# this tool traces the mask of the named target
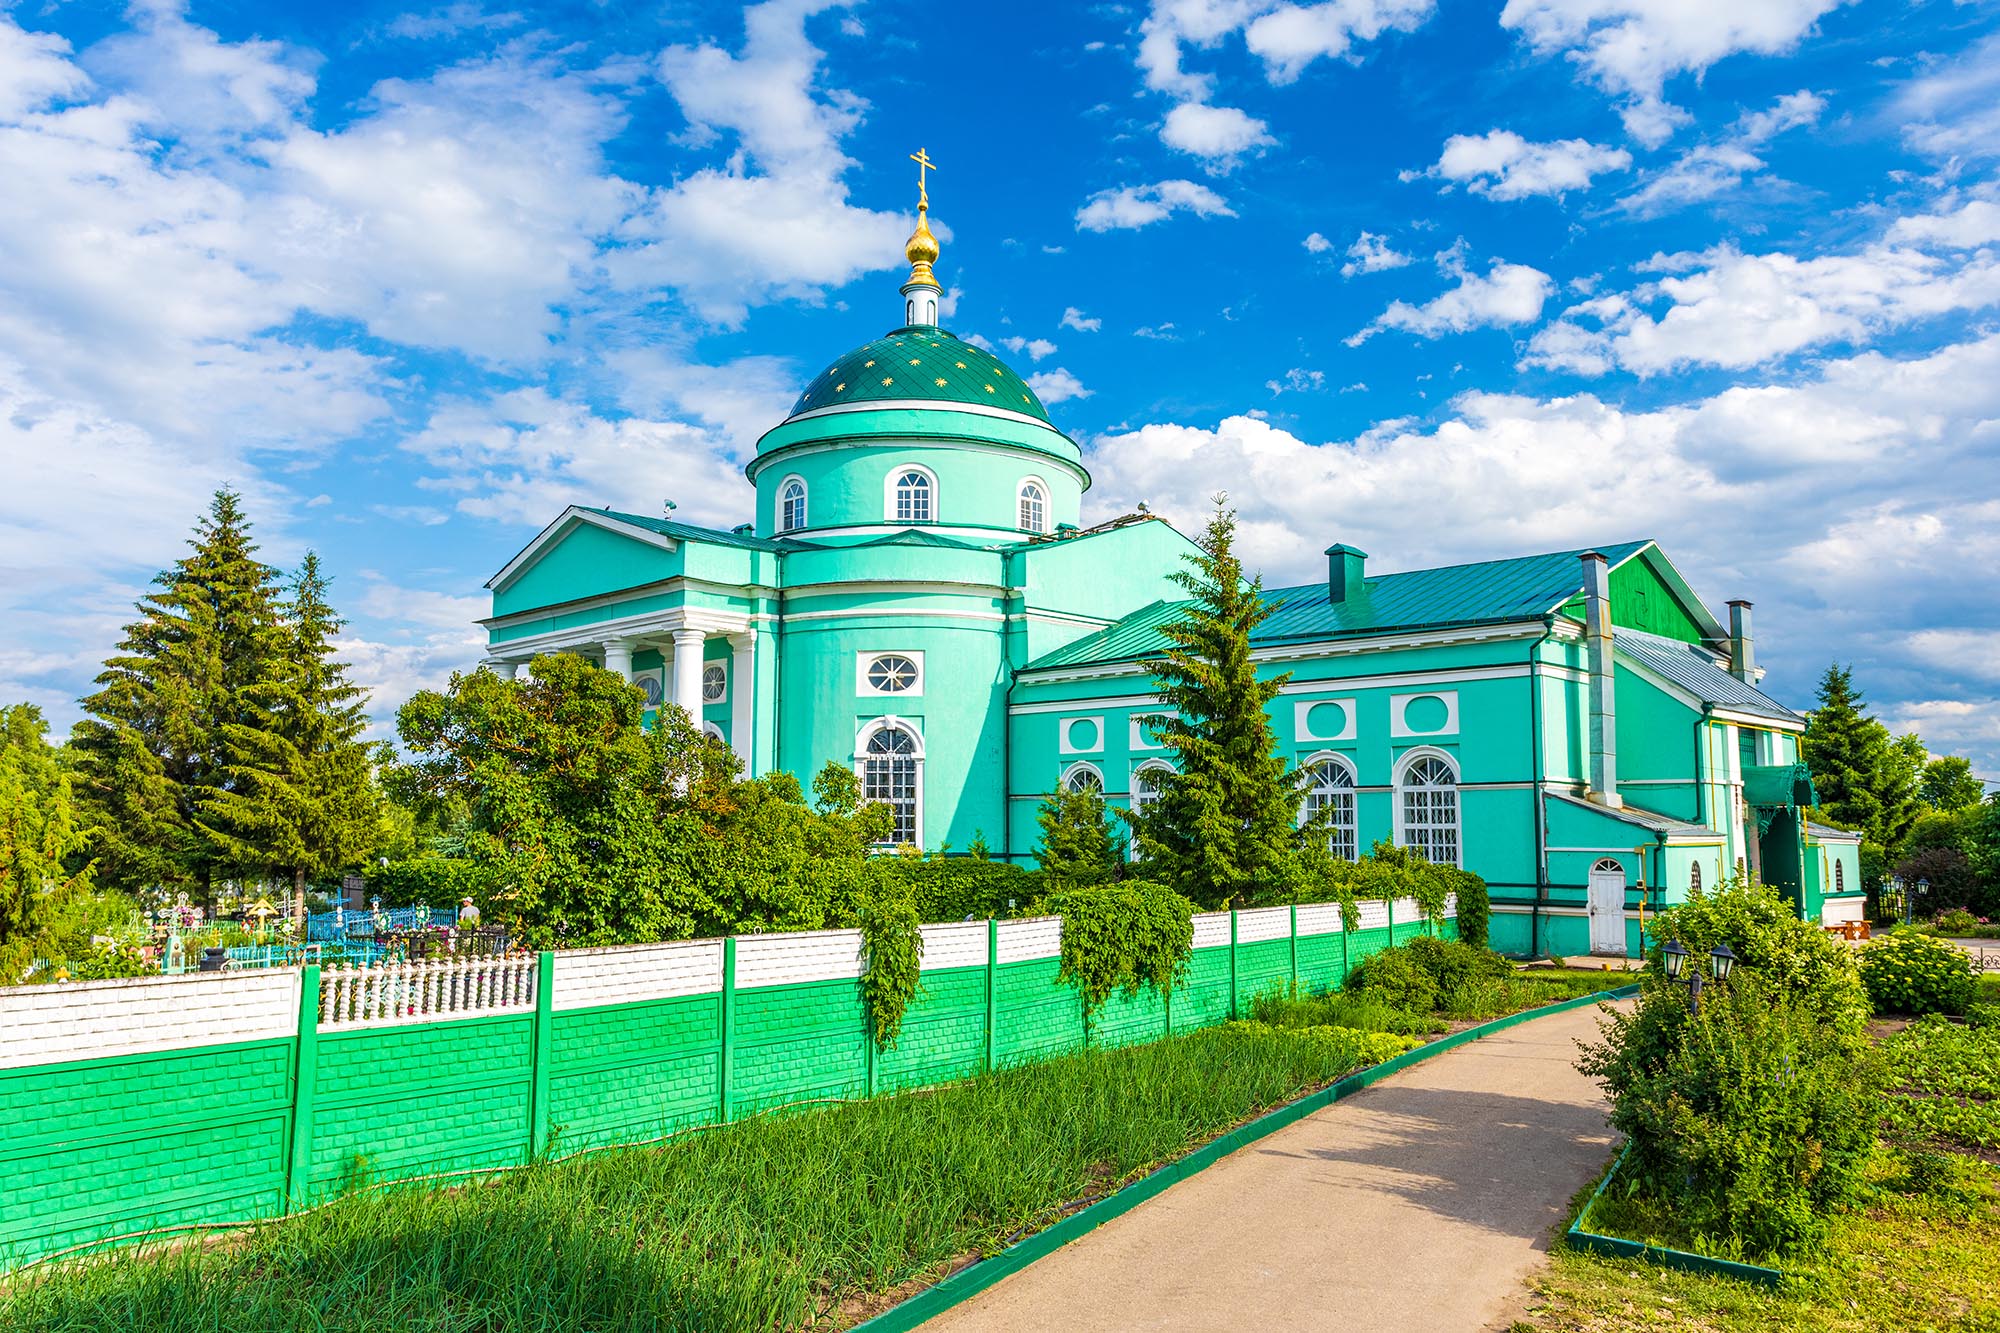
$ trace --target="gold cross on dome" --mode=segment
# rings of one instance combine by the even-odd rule
[[[927,194],[925,174],[928,169],[937,169],[937,165],[928,158],[926,150],[921,146],[917,154],[909,155],[910,159],[919,165],[920,207],[927,207]]]

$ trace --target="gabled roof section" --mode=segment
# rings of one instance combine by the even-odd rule
[[[1361,593],[1335,604],[1325,581],[1265,591],[1278,610],[1253,634],[1253,644],[1263,645],[1503,623],[1534,619],[1559,611],[1582,587],[1580,558],[1586,549],[1600,549],[1613,564],[1630,558],[1653,544],[1643,540],[1598,547],[1366,577]],[[1188,601],[1157,602],[1028,664],[1026,670],[1076,666],[1145,657],[1160,651],[1166,642],[1158,629],[1178,617]]]
[[[547,526],[483,586],[497,592],[505,589],[553,549],[576,527],[588,525],[673,553],[685,541],[770,551],[794,549],[807,545],[802,542],[761,538],[750,534],[720,531],[663,519],[597,508],[572,505]]]
[[[1803,717],[1722,669],[1713,655],[1698,646],[1636,630],[1618,629],[1613,636],[1614,650],[1638,665],[1670,681],[1702,703],[1716,707],[1793,724],[1802,724]]]
[[[825,543],[826,549],[853,549],[886,546],[922,546],[946,549],[979,550],[995,550],[994,544],[972,541],[914,528],[910,528],[858,542],[843,543],[836,547]]]
[[[1663,835],[1672,840],[1721,841],[1724,834],[1705,825],[1689,822],[1627,804],[1614,808],[1560,791],[1546,791],[1545,800],[1562,802]]]

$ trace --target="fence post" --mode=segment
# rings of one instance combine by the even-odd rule
[[[1229,1017],[1233,1022],[1238,1016],[1238,909],[1230,908],[1229,976],[1230,980],[1229,1009]]]
[[[723,974],[720,998],[719,1090],[719,1123],[728,1123],[731,1119],[734,1003],[737,942],[733,935],[723,939]]]
[[[984,1071],[990,1073],[995,1069],[997,1052],[997,919],[989,918],[987,937],[988,960],[985,982],[985,1052]]]
[[[1397,943],[1394,931],[1395,927],[1394,906],[1395,899],[1392,897],[1385,900],[1388,923],[1388,947],[1394,947]]]
[[[291,1210],[306,1207],[310,1171],[314,1092],[316,1083],[317,1035],[321,970],[317,964],[302,968],[296,1043],[293,1066],[294,1080],[289,1150],[286,1168],[286,1209]]]
[[[1345,988],[1348,976],[1351,970],[1350,947],[1350,932],[1347,920],[1343,910],[1340,928],[1341,933],[1342,957],[1341,988]]]
[[[549,1124],[553,1055],[553,1000],[554,952],[545,950],[538,953],[532,1052],[531,1116],[530,1122],[529,1157],[531,1161],[549,1146]]]
[[[1297,913],[1297,906],[1294,902],[1290,907],[1290,953],[1291,987],[1294,996],[1298,992],[1299,986]]]

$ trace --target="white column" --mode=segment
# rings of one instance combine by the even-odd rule
[[[629,681],[632,676],[632,660],[634,644],[630,639],[607,640],[603,645],[604,665],[606,670],[614,672]]]
[[[495,659],[482,663],[485,667],[491,670],[502,679],[509,680],[516,679],[523,664],[517,661],[499,660]]]
[[[701,680],[703,665],[704,632],[697,629],[679,629],[672,632],[674,650],[672,701],[684,709],[699,730],[701,719]]]
[[[752,777],[752,737],[755,682],[755,653],[756,631],[748,630],[729,637],[733,652],[730,681],[732,707],[730,736],[733,748],[744,765],[744,777]]]

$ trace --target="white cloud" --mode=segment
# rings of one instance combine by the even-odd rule
[[[1328,252],[1334,248],[1334,243],[1320,233],[1315,231],[1309,234],[1302,243],[1303,247],[1311,254],[1320,254]]]
[[[1746,176],[1764,170],[1764,160],[1753,151],[1780,133],[1815,123],[1825,107],[1825,99],[1809,91],[1803,90],[1779,97],[1770,108],[1742,115],[1727,137],[1694,146],[1668,166],[1650,174],[1638,189],[1618,200],[1620,210],[1642,217],[1652,217],[1723,194],[1737,187]]]
[[[446,402],[434,410],[424,428],[404,441],[402,447],[421,461],[430,476],[420,484],[468,516],[537,527],[566,504],[622,507],[653,514],[662,499],[674,499],[678,519],[723,528],[742,520],[750,500],[721,436],[686,422],[632,418],[610,420],[573,401],[557,398],[540,389],[522,389],[481,402]]]
[[[1920,151],[1936,157],[1989,158],[2000,155],[2000,34],[1991,34],[1950,60],[1936,63],[1900,89],[1892,104],[1892,113],[1902,121],[1905,140]]]
[[[1060,323],[1061,327],[1083,332],[1096,332],[1101,330],[1102,318],[1086,316],[1078,307],[1065,307]]]
[[[1380,315],[1345,341],[1350,346],[1358,345],[1379,332],[1393,328],[1428,338],[1485,327],[1507,327],[1535,321],[1555,287],[1548,274],[1528,266],[1494,260],[1483,277],[1464,266],[1461,245],[1438,255],[1440,270],[1459,279],[1455,286],[1420,306],[1399,300],[1390,304]]]
[[[54,103],[81,95],[89,85],[89,78],[70,60],[71,45],[57,34],[26,31],[10,19],[0,15],[0,118],[11,120]]]
[[[1586,394],[1555,398],[1468,393],[1436,427],[1386,422],[1354,438],[1316,444],[1244,415],[1207,426],[1158,423],[1098,440],[1088,461],[1096,478],[1086,519],[1129,511],[1140,500],[1178,525],[1198,525],[1218,489],[1238,508],[1245,561],[1276,586],[1325,576],[1319,550],[1338,539],[1371,551],[1371,570],[1391,571],[1652,536],[1708,597],[1751,596],[1758,604],[1760,655],[1773,670],[1765,685],[1783,699],[1804,705],[1832,644],[1861,666],[1864,683],[1909,671],[1909,637],[1943,622],[1964,633],[1935,643],[1928,676],[1912,685],[1910,698],[1990,697],[1993,654],[1980,661],[2000,598],[2000,475],[1989,466],[2000,410],[2000,334],[1903,361],[1871,353],[1829,363],[1800,383],[1745,384],[1711,396],[1638,411]],[[1984,762],[2000,767],[2000,737],[1987,738]],[[1449,522],[1409,523],[1409,514],[1449,515]]]
[[[1811,31],[1818,20],[1844,0],[1633,0],[1509,0],[1501,15],[1502,26],[1519,31],[1537,52],[1561,52],[1580,64],[1602,89],[1625,98],[1623,113],[1628,133],[1646,146],[1657,147],[1690,118],[1663,99],[1666,80],[1681,73],[1700,73],[1734,53],[1777,54],[1791,49]]]
[[[1988,199],[1973,199],[1952,210],[1900,218],[1888,230],[1889,241],[1958,249],[1967,249],[2000,242],[2000,204]]]
[[[1121,187],[1102,191],[1092,196],[1076,214],[1078,229],[1100,232],[1117,229],[1137,229],[1165,219],[1174,211],[1187,211],[1199,216],[1236,216],[1223,198],[1208,187],[1183,179],[1170,179],[1147,185]]]
[[[1268,80],[1276,85],[1294,82],[1315,60],[1348,58],[1357,43],[1373,41],[1387,31],[1414,31],[1428,19],[1435,8],[1434,0],[1326,0],[1322,3],[1305,5],[1286,3],[1266,8],[1244,28],[1247,48],[1264,62]]]
[[[1465,184],[1470,191],[1503,201],[1541,195],[1560,197],[1568,191],[1586,189],[1594,175],[1627,169],[1632,157],[1626,150],[1596,145],[1580,138],[1534,143],[1511,131],[1497,129],[1482,135],[1453,135],[1445,144],[1438,161],[1425,174]]]
[[[1004,347],[1018,354],[1024,352],[1036,363],[1057,351],[1057,345],[1045,339],[1031,339],[1019,336],[1011,336],[1001,340]]]
[[[1233,168],[1245,152],[1277,143],[1268,133],[1266,123],[1235,108],[1184,101],[1167,114],[1161,133],[1162,140],[1170,147],[1204,160],[1204,164],[1210,171],[1226,171]]]
[[[1411,256],[1395,251],[1385,237],[1364,230],[1346,252],[1349,260],[1340,269],[1344,277],[1395,269],[1415,262]]]
[[[1325,386],[1325,373],[1319,370],[1294,367],[1290,369],[1280,378],[1267,381],[1265,386],[1274,397],[1288,391],[1293,392],[1317,391]]]
[[[1172,342],[1180,341],[1180,336],[1173,322],[1169,321],[1156,326],[1143,326],[1135,329],[1133,336],[1148,340]]]
[[[1093,391],[1084,386],[1072,373],[1062,368],[1055,368],[1048,371],[1036,372],[1024,380],[1046,407],[1070,400],[1090,397]]]
[[[1925,628],[1910,634],[1906,642],[1910,654],[1919,660],[1955,675],[2000,687],[2000,627],[1973,628]]]
[[[1961,260],[1947,260],[1913,247],[1880,241],[1852,254],[1802,259],[1786,253],[1746,255],[1726,245],[1706,252],[1657,256],[1643,267],[1666,275],[1625,295],[1613,294],[1576,305],[1531,340],[1522,363],[1595,375],[1615,365],[1644,376],[1693,365],[1745,368],[1835,341],[1849,341],[1947,312],[1984,308],[2000,302],[2000,258],[1983,250]],[[1925,215],[1915,226],[1957,224],[1958,216]],[[1975,233],[1979,219],[1975,214],[1967,228]]]

